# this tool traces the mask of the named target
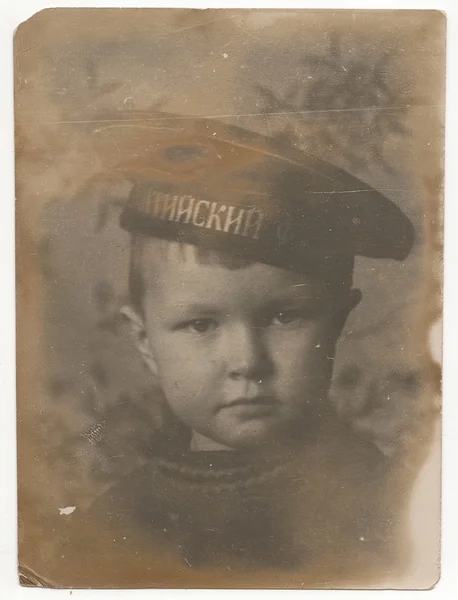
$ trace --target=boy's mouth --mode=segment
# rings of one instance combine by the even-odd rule
[[[269,408],[278,403],[273,396],[256,396],[254,397],[241,397],[234,400],[228,402],[224,404],[222,408],[246,407],[261,408]]]

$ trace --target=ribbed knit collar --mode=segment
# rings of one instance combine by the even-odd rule
[[[181,479],[199,483],[222,483],[241,482],[268,474],[293,464],[311,446],[315,444],[323,431],[336,423],[335,419],[327,411],[318,418],[312,427],[304,428],[303,434],[295,437],[294,441],[282,444],[265,444],[254,449],[244,450],[191,451],[188,444],[177,444],[176,431],[165,429],[157,435],[152,452],[152,459],[164,476],[176,479]]]

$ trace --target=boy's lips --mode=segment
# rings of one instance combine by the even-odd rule
[[[276,404],[277,402],[273,396],[257,396],[253,397],[241,397],[228,402],[223,405],[222,408],[245,407],[270,407]]]

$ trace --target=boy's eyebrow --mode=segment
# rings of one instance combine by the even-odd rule
[[[184,301],[182,302],[176,302],[168,306],[167,315],[171,318],[185,318],[203,315],[210,317],[228,313],[228,306],[218,306],[212,303],[198,302],[194,302],[188,303]],[[276,297],[273,297],[259,303],[255,308],[258,311],[263,312],[271,310],[280,309],[286,304],[303,304],[306,300],[309,305],[317,306],[322,301],[330,300],[330,296],[316,295],[293,295],[281,294]]]
[[[272,292],[271,301],[282,301],[302,299],[323,299],[333,297],[328,286],[322,284],[306,283],[299,284],[293,284],[292,286]]]
[[[199,314],[204,313],[208,315],[219,314],[223,311],[222,307],[217,308],[214,304],[206,303],[192,303],[188,304],[185,300],[184,302],[175,302],[169,305],[170,312],[173,313],[175,308],[180,311],[180,316],[191,314]]]
[[[288,295],[290,296],[283,295],[275,298],[271,298],[260,304],[259,309],[260,311],[267,310],[280,309],[286,305],[297,306],[297,305],[302,306],[306,304],[309,306],[316,306],[329,299],[329,296],[315,295],[300,295],[296,296]]]

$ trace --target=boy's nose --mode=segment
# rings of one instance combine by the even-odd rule
[[[272,367],[264,340],[261,332],[253,327],[245,325],[234,327],[229,336],[226,350],[227,354],[226,358],[230,377],[236,379],[241,377],[253,380],[260,380],[268,374]]]

